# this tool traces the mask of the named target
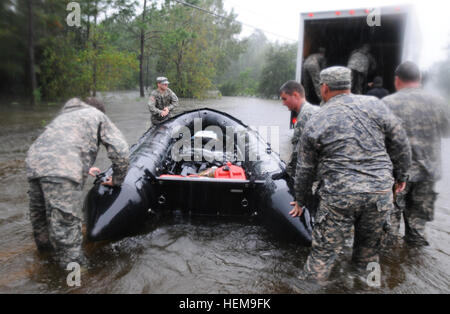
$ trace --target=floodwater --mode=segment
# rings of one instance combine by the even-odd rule
[[[381,271],[381,288],[370,288],[352,272],[350,263],[351,249],[347,247],[329,281],[321,287],[311,285],[296,279],[308,255],[308,249],[275,237],[255,221],[243,221],[199,220],[176,217],[145,234],[115,242],[85,245],[85,250],[91,265],[88,271],[81,274],[81,287],[68,287],[65,279],[69,272],[58,270],[45,257],[37,254],[28,215],[28,187],[25,174],[24,160],[28,147],[60,109],[62,104],[43,105],[33,109],[18,103],[2,103],[0,110],[0,293],[192,293],[196,294],[219,293],[450,293],[450,191],[450,139],[443,142],[443,179],[437,186],[439,196],[436,206],[435,220],[427,225],[427,236],[431,246],[420,249],[410,249],[402,246],[382,256]],[[282,159],[287,160],[291,151],[289,139],[292,134],[288,127],[289,113],[279,101],[250,98],[226,98],[201,101],[185,100],[181,101],[180,111],[208,107],[226,112],[253,126],[278,126],[280,137],[279,147]],[[130,145],[136,142],[150,124],[145,100],[139,98],[137,92],[104,93],[108,115],[124,134]],[[110,164],[103,149],[97,159],[96,165],[105,170]],[[85,193],[92,187],[92,179],[85,185]]]

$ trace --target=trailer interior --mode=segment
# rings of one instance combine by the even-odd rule
[[[384,81],[384,87],[391,92],[395,92],[394,81],[394,74],[396,67],[402,62],[403,44],[407,20],[407,13],[383,15],[381,21],[381,26],[368,26],[367,20],[367,16],[355,17],[344,17],[325,19],[305,19],[304,24],[304,33],[303,60],[307,58],[310,54],[315,53],[323,46],[326,50],[327,66],[342,65],[346,66],[350,55],[352,51],[361,47],[367,43],[371,45],[371,53],[377,61],[377,68],[374,73],[370,73],[367,79],[370,83],[376,75],[381,76]],[[312,103],[319,103],[319,99],[307,99]],[[311,91],[310,95],[315,93]]]

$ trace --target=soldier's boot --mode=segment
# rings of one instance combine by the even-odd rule
[[[35,229],[33,232],[34,238],[36,244],[37,250],[41,253],[45,253],[43,254],[49,253],[54,251],[54,249],[49,239],[48,229],[43,229],[39,230]]]
[[[87,270],[89,265],[88,266],[88,261],[83,252],[74,252],[60,251],[56,257],[57,258],[57,262],[61,269],[67,269],[68,267],[71,263],[75,263],[79,265],[81,270]]]
[[[410,217],[405,224],[405,242],[409,245],[415,247],[425,246],[429,246],[429,242],[425,239],[425,229],[426,221],[422,219],[417,217],[413,218]]]
[[[352,261],[353,266],[358,270],[366,270],[366,269],[370,263],[379,263],[379,249],[377,248],[370,248],[358,246],[353,248]]]
[[[313,231],[313,239],[311,252],[307,259],[302,272],[299,276],[302,280],[306,280],[310,282],[319,283],[323,283],[327,281],[339,257],[339,253],[342,251],[344,244],[344,240],[340,232],[332,232],[337,230],[331,226],[326,225],[324,220],[319,217],[319,225],[317,225]]]
[[[423,189],[418,191],[417,190],[412,193],[410,205],[406,206],[404,213],[405,223],[405,241],[408,245],[417,247],[422,246],[428,246],[429,244],[425,237],[425,227],[427,222],[433,220],[434,214],[434,205],[437,194],[430,188],[428,191],[426,186],[424,187],[419,187]]]
[[[312,254],[308,257],[307,261],[303,270],[299,275],[299,279],[317,283],[324,282],[328,279],[334,266],[338,254],[334,254],[330,256],[326,256],[326,254]]]
[[[86,265],[87,263],[86,259],[82,250],[82,225],[81,220],[77,217],[59,210],[55,209],[52,212],[50,234],[50,239],[56,251],[56,258],[61,268],[65,269],[70,262],[75,262],[81,265]]]

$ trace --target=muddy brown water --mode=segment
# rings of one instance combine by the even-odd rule
[[[178,217],[153,229],[149,233],[113,242],[84,246],[92,267],[81,278],[81,287],[69,288],[66,283],[67,272],[56,269],[45,256],[37,255],[28,214],[28,187],[25,174],[24,163],[26,152],[32,142],[59,111],[63,104],[41,105],[34,109],[19,103],[1,103],[0,111],[0,293],[192,293],[196,294],[217,293],[450,293],[450,190],[450,140],[443,140],[443,178],[437,185],[439,196],[436,206],[435,220],[427,225],[427,236],[431,245],[422,249],[409,249],[402,246],[382,256],[381,288],[371,288],[357,279],[348,261],[351,255],[351,249],[348,245],[330,279],[323,287],[312,286],[296,278],[306,259],[309,250],[271,235],[265,228],[254,221],[195,220]],[[278,126],[280,137],[279,151],[282,159],[287,160],[291,152],[289,141],[292,131],[288,129],[289,112],[278,101],[236,97],[200,101],[181,100],[180,111],[208,107],[226,112],[253,126]],[[150,125],[146,102],[138,97],[137,92],[119,92],[102,94],[107,104],[107,114],[124,134],[130,145],[136,142]],[[103,169],[110,166],[105,151],[101,150],[95,165]],[[85,185],[85,193],[93,186],[91,180]]]

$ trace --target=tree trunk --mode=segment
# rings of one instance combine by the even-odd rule
[[[184,85],[182,73],[183,52],[183,50],[185,42],[184,39],[181,43],[181,45],[180,49],[178,53],[177,60],[175,61],[176,67],[176,76],[177,84],[183,91],[184,89]],[[187,96],[183,94],[180,96],[185,97]]]
[[[145,36],[145,30],[143,26],[141,27],[140,40],[140,49],[139,66],[140,68],[139,73],[140,93],[140,97],[145,97],[144,86],[144,77],[143,68],[144,56]],[[142,23],[146,22],[145,21],[146,5],[146,0],[144,2],[144,7],[142,15]]]
[[[89,44],[90,28],[90,19],[91,15],[90,6],[90,2],[88,2],[87,17],[87,29],[86,34],[85,47],[87,48]]]
[[[96,29],[97,25],[98,7],[98,1],[95,1],[94,23],[93,32],[93,48],[94,52],[93,69],[93,83],[92,90],[93,88],[92,95],[94,97],[96,97],[97,85],[97,53],[98,55],[97,46],[97,38]]]
[[[32,0],[27,0],[27,4],[28,30],[28,54],[29,72],[30,94],[30,102],[33,107],[36,103],[37,79],[36,80],[35,65],[34,42],[33,14]]]
[[[145,78],[146,82],[146,88],[148,91],[149,87],[149,74],[150,76],[149,72],[150,56],[147,56],[146,61],[146,74]]]

